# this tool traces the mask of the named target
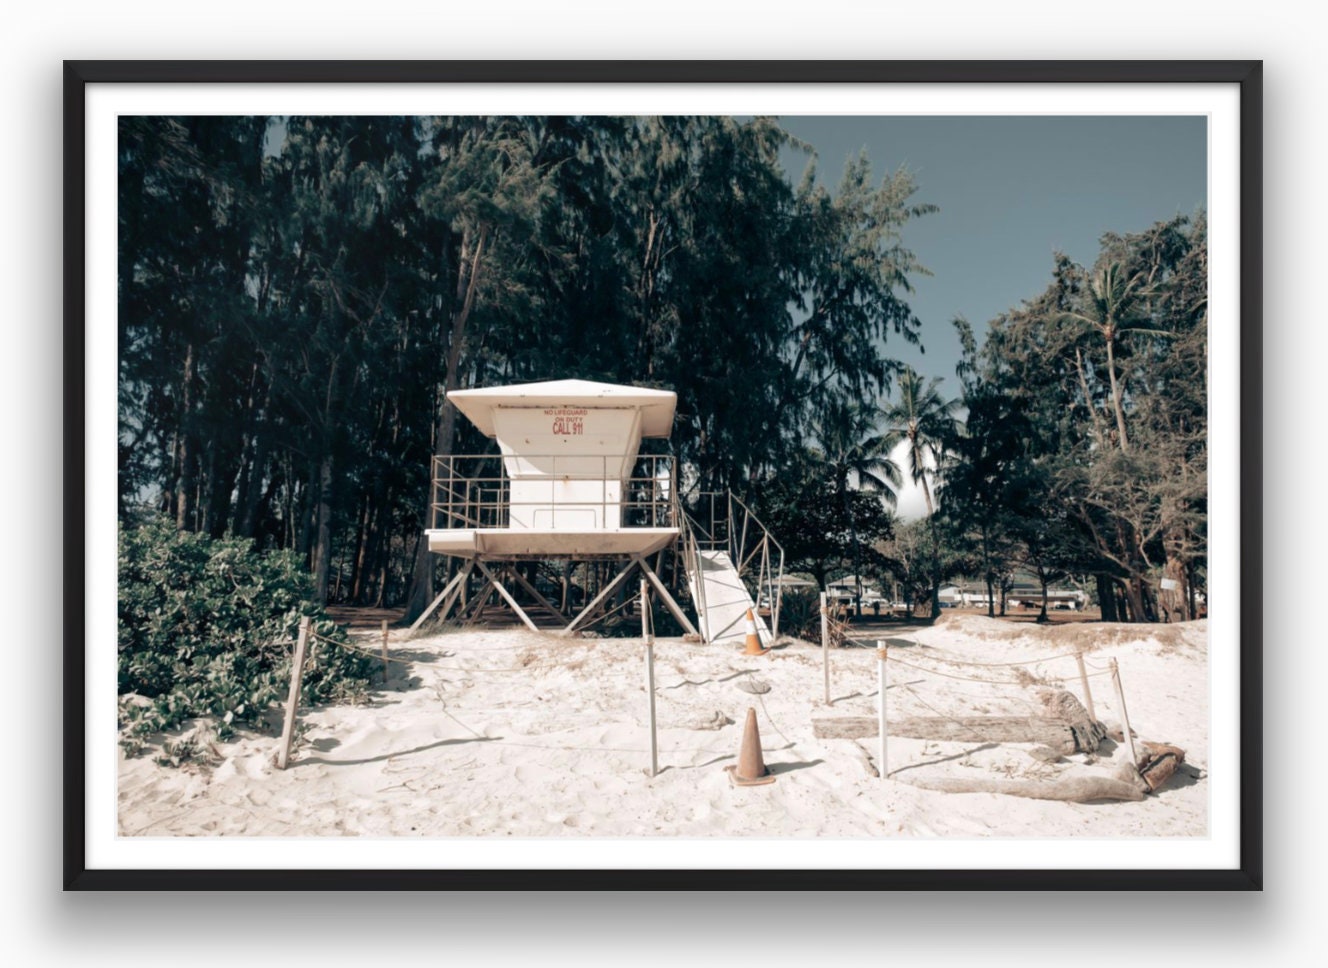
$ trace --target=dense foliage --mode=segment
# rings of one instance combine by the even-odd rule
[[[957,322],[966,351],[960,374],[968,416],[964,430],[948,442],[942,509],[958,540],[980,563],[980,572],[991,584],[1018,565],[1036,574],[1043,586],[1062,575],[1092,576],[1103,616],[1109,620],[1150,621],[1196,617],[1206,575],[1207,453],[1207,221],[1201,216],[1163,221],[1136,235],[1104,237],[1096,265],[1083,268],[1058,255],[1051,284],[1044,293],[992,321],[980,347],[965,321]]]
[[[1092,581],[1107,619],[1152,620],[1195,615],[1206,572],[1207,255],[1205,219],[1170,218],[1136,235],[1106,237],[1091,267],[1056,256],[1047,290],[990,322],[982,335],[956,321],[965,350],[957,395],[891,359],[893,341],[919,342],[920,324],[906,302],[920,267],[901,236],[911,220],[929,213],[906,170],[875,179],[865,156],[848,163],[834,191],[784,168],[799,148],[774,119],[712,117],[122,117],[119,130],[120,512],[125,523],[150,506],[181,531],[269,554],[267,591],[310,574],[309,600],[404,604],[413,618],[432,597],[436,559],[423,544],[431,456],[488,449],[443,395],[457,388],[570,377],[675,389],[679,403],[672,441],[688,494],[732,488],[784,542],[789,568],[826,580],[848,573],[892,579],[936,614],[940,583],[959,574],[1004,588],[1019,569],[1045,586],[1066,576]],[[127,671],[129,688],[148,696],[180,660],[159,635]],[[922,488],[928,519],[906,529],[893,519],[894,496],[905,477]],[[241,696],[226,690],[218,715],[236,714]],[[185,561],[210,555],[187,543],[172,551]],[[221,669],[219,654],[205,653],[198,664]],[[146,603],[135,628],[157,622]]]
[[[442,395],[453,388],[571,377],[669,388],[680,395],[672,445],[697,490],[731,488],[744,496],[801,457],[826,409],[870,404],[889,392],[897,367],[886,353],[886,340],[918,341],[919,323],[905,301],[919,267],[899,234],[908,221],[932,209],[913,200],[913,179],[902,170],[875,181],[865,157],[850,163],[834,193],[820,186],[810,167],[800,181],[787,176],[782,161],[798,148],[774,120],[715,117],[626,118],[124,117],[120,125],[120,496],[122,515],[147,502],[186,530],[294,551],[313,574],[315,598],[370,604],[409,602],[412,614],[428,601],[434,561],[421,542],[431,454],[477,452],[485,447]]]
[[[346,636],[316,605],[311,605],[312,584],[304,566],[289,552],[256,553],[252,540],[241,539],[217,540],[176,528],[171,521],[154,518],[140,525],[120,528],[119,547],[118,681],[123,722],[134,736],[170,729],[193,717],[213,716],[223,739],[236,724],[260,725],[271,703],[286,697],[290,681],[292,646],[302,614],[313,618],[312,629],[325,640],[312,650],[304,672],[304,701],[314,703],[359,699],[367,690],[374,660],[334,644]]]

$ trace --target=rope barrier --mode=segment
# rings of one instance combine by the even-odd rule
[[[372,650],[345,642],[331,639],[317,633],[310,631],[309,635],[312,640],[359,653],[378,660],[384,658],[381,650]],[[387,657],[391,661],[405,662],[409,660],[401,659],[389,652]]]
[[[988,679],[965,676],[941,672],[937,670],[915,665],[892,657],[890,661],[901,666],[925,673],[959,681],[966,681],[1008,686],[1023,686],[1026,684],[1016,680]],[[1038,676],[1037,681],[1048,684],[1063,684],[1069,680],[1063,678]]]
[[[544,665],[535,665],[520,667],[487,667],[443,666],[439,667],[441,671],[460,673],[506,673],[537,672],[572,666],[571,662]],[[598,672],[594,675],[596,679],[637,677],[638,673],[628,670],[620,671]]]
[[[942,658],[942,656],[955,654],[928,647],[928,652],[920,656],[926,659],[948,665],[961,666],[971,666],[995,668],[1004,668],[1037,664],[1063,658],[1072,658],[1079,653],[1073,652],[1064,653],[1033,659],[1000,663],[991,663],[968,660]],[[940,654],[931,654],[935,652]]]
[[[796,745],[778,726],[769,712],[764,702],[763,694],[759,693],[755,693],[756,697],[761,705],[762,710],[771,726],[790,747]],[[749,679],[753,676],[753,670],[748,669],[747,672]]]
[[[448,645],[447,650],[453,653],[474,653],[481,654],[495,652],[501,652],[518,651],[531,648],[531,645],[502,646],[498,646],[487,648],[467,648]]]
[[[994,668],[1005,668],[1031,665],[1063,658],[1072,658],[1079,654],[1077,651],[1061,653],[1032,659],[998,663],[982,662],[961,658],[957,654],[926,645],[927,653],[919,656],[946,665]],[[837,635],[841,642],[850,642],[870,648],[874,647],[875,638],[854,638],[847,633],[853,627],[830,616],[827,627],[832,639]],[[954,658],[943,658],[951,655]]]
[[[483,735],[449,711],[445,701],[440,694],[439,699],[443,714],[468,732],[477,739],[493,742],[497,745],[548,750],[573,749],[591,752],[647,752],[643,749],[627,749],[621,748],[548,746],[540,744],[519,743],[499,740]],[[727,753],[731,751],[703,747],[701,748],[679,748],[666,751],[671,754],[690,753]],[[767,718],[775,730],[790,746],[794,745],[770,718],[767,710]]]
[[[949,721],[957,725],[962,725],[962,722],[953,715],[940,711],[930,704],[920,696],[909,686],[902,686],[916,701],[941,718]]]
[[[584,657],[560,662],[550,661],[533,662],[525,666],[502,668],[491,668],[475,667],[473,671],[510,672],[537,671],[562,667],[577,666],[585,662]],[[334,646],[361,653],[369,657],[382,660],[382,650],[372,650],[358,645],[332,639],[311,631],[309,634],[312,639]],[[454,649],[449,647],[448,653],[465,652],[481,654],[490,651],[499,651],[484,649]],[[401,654],[388,651],[389,660],[405,663],[414,660],[403,658]],[[517,647],[505,647],[504,651],[528,648],[527,645]],[[450,658],[451,654],[435,656],[435,660]],[[625,675],[631,673],[619,673]]]
[[[1001,702],[1016,704],[1035,711],[1041,708],[1041,704],[1023,696],[1001,693],[979,692],[968,691],[961,688],[950,687],[956,695],[985,704],[994,704]],[[905,688],[907,684],[899,683],[900,688]]]

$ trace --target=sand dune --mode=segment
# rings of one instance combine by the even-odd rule
[[[119,836],[655,837],[1201,837],[1207,835],[1208,715],[1207,622],[1164,626],[1062,625],[1045,627],[951,614],[892,652],[887,697],[890,716],[1026,715],[1040,706],[1039,691],[1058,685],[1080,693],[1072,651],[1085,647],[1097,717],[1112,727],[1121,721],[1106,664],[1118,659],[1131,723],[1138,736],[1182,747],[1187,763],[1168,785],[1140,802],[1069,803],[980,793],[943,793],[914,787],[916,778],[1050,779],[1111,773],[1129,757],[1110,741],[1096,755],[1074,754],[1052,764],[1032,756],[1031,744],[953,743],[890,737],[888,781],[877,779],[877,740],[815,739],[812,718],[876,715],[876,656],[866,647],[832,650],[833,707],[824,706],[821,649],[794,640],[762,657],[745,657],[733,646],[703,646],[665,638],[655,644],[660,774],[649,778],[648,712],[642,646],[638,639],[561,639],[518,630],[452,631],[411,641],[394,632],[392,677],[368,705],[325,707],[301,712],[307,728],[286,772],[271,765],[277,737],[249,732],[216,747],[214,763],[161,768],[147,755],[119,760]],[[765,764],[778,778],[771,786],[734,787],[723,767],[736,763],[747,708],[756,709]]]

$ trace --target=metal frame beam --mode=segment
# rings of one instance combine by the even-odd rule
[[[521,573],[514,565],[509,573],[517,584],[533,597],[541,605],[563,618],[567,617],[562,611],[547,600]]]
[[[476,559],[476,565],[484,575],[491,582],[492,586],[515,612],[525,625],[534,631],[539,632],[540,630],[521,607],[506,588],[480,560]]]
[[[415,621],[410,627],[411,632],[416,631],[434,611],[458,586],[469,574],[473,566],[471,562],[467,562],[463,567],[447,584],[444,588]],[[447,613],[450,609],[451,601],[441,611],[440,621],[445,620]]]
[[[569,624],[559,632],[564,635],[571,634],[577,627],[590,618],[593,610],[618,589],[629,575],[634,567],[639,566],[645,567],[639,556],[633,556],[619,574],[610,582],[573,618]]]
[[[663,582],[643,560],[637,558],[637,563],[660,595],[666,606],[674,617],[687,632],[693,635],[700,635],[672,596]]]

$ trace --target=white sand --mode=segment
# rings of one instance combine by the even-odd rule
[[[1065,687],[1080,694],[1075,661],[1068,657],[1022,666],[973,667],[941,664],[938,658],[989,663],[1029,662],[1087,646],[1091,672],[1118,658],[1132,727],[1142,739],[1171,743],[1186,750],[1186,764],[1170,783],[1141,802],[1066,803],[989,794],[951,794],[918,789],[908,781],[923,777],[1041,778],[1112,773],[1129,755],[1109,741],[1094,758],[1079,753],[1049,765],[1030,756],[1031,744],[942,743],[894,737],[889,740],[890,781],[874,776],[877,740],[821,740],[813,737],[812,718],[876,715],[876,658],[869,648],[831,651],[833,707],[824,706],[821,649],[796,641],[761,658],[666,638],[655,643],[660,775],[648,778],[649,740],[642,643],[634,639],[563,639],[514,630],[453,632],[412,640],[394,632],[393,678],[366,706],[325,707],[301,712],[308,730],[285,772],[271,765],[277,736],[245,732],[235,741],[217,744],[214,764],[158,767],[149,755],[120,759],[119,835],[285,836],[790,836],[794,837],[961,836],[1042,837],[1199,836],[1207,835],[1208,682],[1206,621],[1167,626],[1083,625],[1035,626],[949,613],[935,626],[909,635],[918,645],[891,651],[889,715],[996,715],[1034,712],[1043,680],[1065,677]],[[736,762],[747,707],[756,708],[765,763],[778,779],[771,785],[735,789],[723,767]],[[1108,675],[1090,679],[1097,717],[1113,727],[1121,720]],[[753,681],[770,685],[758,696],[738,687]]]

